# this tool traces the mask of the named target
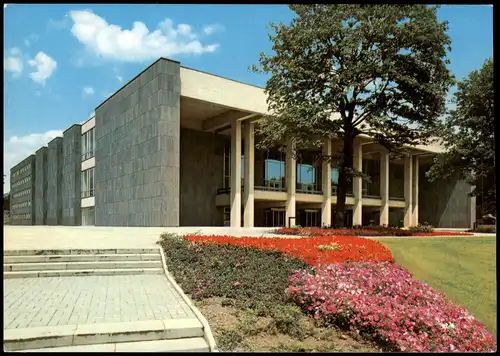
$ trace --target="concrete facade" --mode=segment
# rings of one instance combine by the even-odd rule
[[[47,225],[58,225],[62,224],[62,181],[63,159],[63,138],[57,137],[48,143],[47,166]]]
[[[472,212],[476,210],[470,205],[475,205],[475,197],[468,196],[471,190],[469,185],[464,181],[460,180],[455,177],[445,180],[440,180],[431,183],[425,176],[425,172],[429,171],[430,165],[421,166],[421,171],[419,175],[419,182],[420,186],[419,193],[419,218],[421,222],[427,222],[433,226],[440,228],[468,228],[473,219]]]
[[[47,174],[48,152],[48,147],[43,147],[36,152],[35,175],[36,176],[35,183],[35,205],[34,209],[35,213],[35,225],[47,225]]]
[[[10,174],[11,188],[10,195],[10,223],[14,225],[33,225],[35,220],[35,184],[36,178],[35,159],[35,155],[30,155],[11,169]]]
[[[95,116],[80,125],[74,125],[36,154],[31,193],[35,197],[30,207],[35,213],[25,222],[14,220],[13,224],[77,225],[159,227],[198,226],[264,227],[293,225],[312,226],[331,225],[337,203],[337,161],[314,163],[311,157],[339,152],[343,141],[323,138],[323,147],[310,147],[297,158],[292,153],[293,142],[288,142],[283,152],[258,150],[258,118],[268,114],[264,89],[180,66],[178,62],[160,58],[97,107]],[[432,157],[443,149],[435,145],[410,147],[407,158],[392,158],[384,148],[367,135],[359,135],[355,141],[353,160],[355,168],[370,176],[371,182],[354,179],[346,198],[346,223],[357,225],[377,224],[399,226],[413,226],[426,221],[438,227],[473,227],[475,203],[468,195],[471,187],[463,182],[452,180],[430,183],[424,177]],[[14,194],[19,184],[11,189]],[[16,185],[16,177],[10,181]]]
[[[181,129],[180,142],[180,226],[221,226],[223,222],[221,209],[214,209],[216,202],[217,190],[220,186],[222,175],[222,152],[226,141],[223,136],[189,129]],[[191,144],[196,141],[196,145]]]
[[[95,119],[96,154],[95,191],[95,222],[97,226],[179,226],[180,148],[180,68],[178,62],[158,60],[97,108]]]
[[[74,124],[63,133],[63,147],[61,196],[62,206],[62,225],[66,225],[70,226],[81,225],[81,210],[80,205],[81,199],[80,195],[81,187],[80,166],[81,168],[81,125]]]

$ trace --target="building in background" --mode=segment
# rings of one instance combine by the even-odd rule
[[[94,116],[82,125],[73,125],[58,138],[12,169],[11,175],[31,162],[31,185],[13,186],[21,178],[11,177],[12,193],[29,189],[30,215],[14,221],[36,224],[60,225],[133,226],[284,226],[292,225],[313,226],[330,225],[335,211],[338,170],[329,163],[315,164],[317,154],[333,154],[341,149],[341,141],[326,140],[321,152],[313,147],[302,152],[298,160],[291,155],[277,150],[261,151],[254,147],[259,138],[254,135],[257,118],[267,113],[266,96],[261,88],[180,66],[181,63],[161,58],[155,62],[97,107]],[[355,142],[355,167],[372,177],[370,183],[356,179],[347,198],[347,223],[357,225],[377,224],[407,226],[427,222],[436,227],[467,228],[473,226],[475,215],[475,198],[468,195],[472,188],[464,182],[456,179],[431,183],[424,177],[440,147],[432,146],[413,147],[411,157],[397,160],[390,159],[388,152],[369,137],[361,135]]]
[[[10,224],[15,225],[33,225],[35,216],[34,211],[34,195],[35,191],[34,187],[36,178],[35,171],[35,155],[31,155],[19,163],[10,170],[10,180],[11,184],[10,191]]]

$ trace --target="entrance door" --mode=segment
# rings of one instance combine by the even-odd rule
[[[264,221],[265,227],[281,227],[285,226],[285,213],[284,209],[269,209],[264,212]]]
[[[316,227],[320,226],[320,215],[318,210],[311,210],[307,209],[306,211],[305,209],[305,226],[308,227]]]

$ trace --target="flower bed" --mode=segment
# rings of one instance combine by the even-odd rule
[[[280,228],[275,230],[275,233],[285,235],[312,236],[470,236],[474,234],[467,232],[438,231],[430,232],[414,232],[397,228],[377,227],[368,227],[348,229],[331,229],[310,227],[312,228]]]
[[[323,322],[346,326],[365,335],[371,336],[385,344],[389,350],[413,352],[447,352],[451,351],[464,352],[490,352],[496,350],[496,341],[488,331],[464,309],[447,300],[445,296],[430,287],[415,280],[407,270],[395,264],[379,262],[371,263],[334,264],[316,269],[315,273],[301,272],[294,274],[290,279],[290,286],[288,290],[297,303]]]
[[[381,243],[377,241],[354,236],[319,236],[308,238],[295,238],[291,239],[279,238],[243,237],[239,238],[230,236],[218,236],[186,235],[185,238],[193,242],[201,242],[221,244],[226,244],[270,250],[281,251],[287,255],[299,258],[309,265],[327,264],[334,263],[356,261],[382,261],[395,262],[389,249]]]
[[[433,231],[435,232],[427,233],[414,233],[413,236],[472,236],[473,234],[474,233],[466,232],[460,232],[444,231],[438,232],[440,231]]]

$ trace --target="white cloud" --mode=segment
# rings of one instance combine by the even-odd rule
[[[65,17],[59,20],[57,20],[49,19],[47,26],[50,29],[60,30],[71,27],[70,26],[70,21],[68,15],[65,15]]]
[[[4,71],[6,71],[10,72],[15,76],[19,76],[22,72],[23,68],[23,64],[21,52],[18,47],[14,47],[7,51],[7,55],[4,59]]]
[[[24,41],[24,43],[26,47],[30,47],[32,43],[33,42],[38,40],[39,38],[40,37],[36,34],[30,34]]]
[[[4,172],[5,176],[4,193],[10,191],[10,169],[24,159],[33,154],[40,148],[47,145],[51,140],[58,136],[62,136],[63,132],[62,130],[51,130],[44,133],[35,133],[24,136],[14,136],[4,140]]]
[[[226,29],[220,24],[210,24],[212,25],[208,25],[203,28],[203,32],[207,35],[210,35],[217,32],[222,32]]]
[[[200,54],[215,51],[219,45],[215,44],[205,45],[196,39],[198,35],[193,30],[191,26],[186,24],[180,24],[174,27],[173,21],[167,18],[159,24],[157,29],[151,32],[143,22],[135,21],[131,29],[122,29],[119,25],[108,24],[106,20],[89,10],[71,11],[69,14],[73,22],[71,30],[72,34],[93,53],[105,59],[129,62],[141,62],[156,59],[160,57],[168,57],[181,54]]]
[[[123,78],[122,77],[118,75],[117,78],[117,80],[121,83],[123,83]]]
[[[82,88],[84,98],[86,96],[92,96],[95,92],[93,88],[91,87],[87,87],[87,86]]]
[[[57,66],[57,62],[49,56],[42,52],[38,52],[34,59],[28,61],[28,64],[33,67],[37,70],[31,73],[30,72],[30,76],[33,81],[44,86],[47,79],[50,78]]]

